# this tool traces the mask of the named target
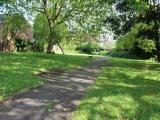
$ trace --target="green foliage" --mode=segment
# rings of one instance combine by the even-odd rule
[[[5,14],[5,31],[6,33],[11,32],[15,33],[15,32],[24,30],[24,29],[28,24],[28,23],[24,16],[20,13],[8,13],[10,14]]]
[[[109,54],[109,51],[107,50],[100,50],[94,53],[96,55],[100,55],[105,56]]]
[[[134,46],[134,44],[137,39],[136,37],[135,39],[135,36],[137,32],[134,30],[132,31],[131,31],[125,35],[120,37],[117,41],[116,44],[117,49],[122,49],[130,51]]]
[[[36,19],[34,21],[33,29],[35,41],[37,42],[34,44],[38,45],[37,43],[41,43],[39,44],[43,43],[40,41],[44,41],[42,42],[47,43],[47,42],[49,38],[47,37],[51,34],[53,38],[54,42],[54,44],[59,44],[62,40],[62,38],[66,36],[67,32],[67,28],[65,24],[64,23],[58,24],[60,25],[55,25],[53,29],[52,33],[49,33],[52,31],[50,31],[46,17],[42,14],[38,14],[36,17]]]
[[[2,4],[6,4],[9,3],[7,4],[15,3],[17,1],[15,0],[1,0],[0,3]]]
[[[76,48],[76,50],[80,51],[87,54],[91,54],[97,50],[100,49],[99,45],[96,43],[90,43],[89,41],[89,43],[81,45],[80,47]]]
[[[3,16],[5,16],[4,19],[3,33],[2,34],[4,40],[7,40],[12,41],[12,39],[14,43],[17,48],[17,51],[20,51],[21,48],[21,51],[24,51],[24,49],[27,45],[27,41],[25,40],[22,39],[24,38],[20,38],[19,34],[25,31],[25,29],[29,24],[23,15],[24,14],[19,13],[15,13],[11,12],[12,13],[7,13]],[[10,37],[9,39],[8,36],[9,32],[11,36]],[[5,46],[6,48],[4,49],[7,49],[7,45]]]
[[[45,80],[43,80],[33,74],[35,74],[39,73],[41,71],[46,71],[50,69],[54,69],[71,70],[76,68],[87,63],[88,59],[88,58],[84,56],[62,55],[56,55],[40,54],[36,53],[28,54],[20,53],[22,54],[4,54],[0,53],[0,78],[0,101],[1,101],[8,98],[13,96],[15,93],[30,89],[30,88],[41,85],[41,84],[45,82]]]
[[[48,39],[49,31],[50,33],[49,28],[47,21],[47,20],[43,14],[38,14],[35,19],[34,21],[33,28],[34,38],[37,40],[47,40]]]
[[[64,39],[62,38],[66,38],[66,37],[68,33],[67,26],[63,23],[58,25],[57,24],[54,28],[54,33],[53,34],[54,40],[55,38],[54,44],[61,44],[59,43],[63,42]]]
[[[145,53],[151,53],[155,50],[156,50],[155,42],[153,40],[145,39],[141,39],[143,40],[138,40],[138,47],[145,51]]]
[[[65,51],[68,52],[77,52],[74,50],[78,47],[77,46],[74,42],[75,41],[66,42],[64,42],[69,40],[64,40],[66,41],[62,41],[62,45]]]
[[[159,120],[160,116],[160,78],[160,64],[153,62],[144,61],[140,60],[134,60],[122,59],[108,58],[106,63],[106,67],[102,68],[102,72],[97,79],[96,83],[89,89],[89,91],[82,101],[77,111],[73,114],[72,120]]]
[[[21,52],[19,51],[24,52],[24,48],[27,47],[27,40],[19,39],[21,38],[16,38],[15,40],[15,44],[17,48],[17,52]]]
[[[114,49],[110,51],[107,55],[113,57],[122,58],[133,59],[137,59],[137,56],[130,53],[128,51],[122,50],[121,50]]]
[[[141,35],[139,38],[139,33],[143,30],[149,30],[153,28],[153,25],[152,24],[148,25],[143,23],[139,23],[137,24],[133,27],[132,27],[131,31],[130,31],[125,35],[120,37],[117,41],[116,48],[123,51],[124,50],[129,51],[127,52],[132,53],[139,56],[143,58],[147,57],[148,58],[153,57],[154,53],[156,49],[156,46],[154,40],[149,39],[145,37],[141,37]]]
[[[80,13],[85,12],[82,10],[89,10],[91,9],[88,9],[88,4],[90,8],[89,2],[90,3],[93,3],[98,1],[99,0],[88,2],[89,1],[79,0],[37,0],[33,1],[29,0],[21,0],[23,1],[18,1],[17,5],[18,4],[20,4],[22,7],[28,10],[30,10],[30,12],[43,14],[43,15],[47,21],[47,25],[49,28],[48,37],[47,42],[48,40],[48,44],[47,53],[51,53],[54,52],[52,48],[53,48],[53,45],[58,44],[59,44],[61,40],[60,40],[63,35],[59,34],[61,31],[56,30],[61,24],[65,24],[67,22],[71,20],[69,19],[73,19],[78,16],[78,18],[81,18]],[[27,9],[28,7],[28,6],[33,9]],[[85,11],[86,13],[87,15],[87,12]],[[64,31],[64,28],[63,29]]]
[[[32,51],[35,52],[44,52],[45,48],[45,45],[46,41],[44,40],[36,40],[32,43],[30,43],[32,48]]]
[[[110,9],[109,13],[106,17],[106,19],[105,21],[109,26],[114,33],[119,36],[120,35],[124,35],[128,32],[129,32],[132,27],[140,21],[141,21],[139,16],[145,17],[144,16],[146,15],[144,15],[148,9],[150,9],[151,4],[149,0],[110,0],[106,2],[111,6],[115,5],[113,6],[115,7],[110,7]],[[104,2],[103,3],[104,5]]]
[[[130,32],[131,27],[135,24],[136,20],[136,10],[135,8],[136,0],[110,0],[109,3],[110,4],[111,4],[110,10],[107,15],[106,18],[105,22],[109,25],[110,29],[114,32],[116,36],[123,35],[125,35],[129,30]],[[107,2],[108,4],[108,1]],[[112,7],[113,6],[115,7]]]
[[[160,1],[158,0],[111,0],[110,3],[116,7],[111,7],[112,11],[111,12],[108,16],[106,20],[106,21],[110,26],[112,30],[117,35],[125,35],[119,39],[121,39],[118,44],[117,47],[121,49],[126,49],[135,53],[136,55],[144,57],[149,58],[154,55],[156,55],[158,59],[159,62],[160,60],[160,49],[159,36],[160,20],[159,22],[160,16]],[[135,32],[137,34],[134,34],[134,30]]]

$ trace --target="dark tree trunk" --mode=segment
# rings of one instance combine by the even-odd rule
[[[53,30],[51,26],[51,22],[49,18],[48,21],[48,26],[49,24],[50,33],[48,37],[48,42],[47,53],[51,54],[51,53],[55,54],[54,50],[53,49],[53,44],[54,46],[53,42],[54,44],[53,37]]]
[[[160,62],[160,41],[158,42],[157,43],[157,61]]]
[[[48,41],[47,53],[51,54],[51,53],[55,54],[54,50],[53,49],[53,42],[51,34]]]
[[[159,28],[160,27],[156,19],[154,29],[154,38],[156,41],[156,46],[157,52],[156,50],[157,56],[157,61],[160,62],[160,41]]]
[[[160,52],[157,56],[157,61],[160,62]]]
[[[17,46],[17,52],[20,52],[20,47]]]
[[[157,61],[160,62],[160,35],[159,34],[160,26],[159,24],[157,31],[157,38],[158,42],[156,43],[158,43],[157,54]]]
[[[51,54],[53,49],[53,45],[49,42],[51,41],[48,42],[47,53]]]
[[[1,41],[0,46],[0,51],[3,51],[3,43]]]

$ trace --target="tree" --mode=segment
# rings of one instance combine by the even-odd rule
[[[37,13],[35,20],[34,18],[33,30],[34,38],[34,42],[32,46],[33,50],[33,51],[37,51],[41,52],[44,51],[45,44],[47,43],[49,33],[49,29],[48,25],[47,20],[43,14],[39,13],[38,15]]]
[[[143,40],[143,45],[145,45],[145,41],[147,44],[149,39],[155,42],[156,44],[156,53],[158,61],[160,61],[160,46],[159,37],[160,19],[160,0],[111,0],[110,2],[112,7],[113,5],[116,6],[111,8],[116,10],[116,13],[114,14],[110,14],[107,18],[105,22],[110,23],[110,26],[113,31],[118,35],[126,35],[131,29],[133,27],[137,24],[139,23],[143,23],[143,24],[139,30],[138,30],[137,37],[135,38]],[[147,24],[147,28],[143,27],[144,24]],[[141,43],[142,45],[142,42]]]
[[[135,25],[136,19],[136,12],[137,14],[135,7],[137,6],[136,1],[137,0],[109,0],[109,2],[107,4],[111,5],[110,10],[107,16],[105,21],[104,22],[108,24],[110,28],[115,34],[117,36],[121,35],[125,35],[127,32],[131,30],[131,27]]]
[[[143,23],[139,23],[137,24],[133,27],[130,29],[132,30],[127,33],[127,34],[120,37],[117,42],[117,49],[123,50],[127,51],[132,54],[136,54],[138,57],[143,58],[148,58],[153,57],[153,56],[155,53],[156,48],[155,43],[155,41],[151,39],[143,37],[139,37],[138,34],[140,29],[149,29],[153,28],[148,25]]]
[[[10,52],[11,50],[11,45],[12,47],[15,39],[18,35],[18,33],[20,33],[25,29],[28,24],[28,23],[25,18],[21,13],[6,13],[5,15],[4,13],[4,18],[3,33],[4,42],[5,48],[4,46],[5,51],[6,51]]]
[[[45,39],[47,41],[48,38],[47,37],[49,34],[49,27],[47,21],[47,20],[43,14],[39,13],[38,15],[37,13],[35,20],[34,19],[33,30],[35,40],[40,40],[44,41]]]
[[[47,37],[49,34],[49,30],[50,32],[46,17],[43,14],[39,13],[38,15],[37,13],[36,19],[34,21],[33,29],[34,33],[34,37],[36,41],[43,42],[41,41],[46,42],[48,38]],[[58,45],[63,53],[64,55],[64,52],[60,44],[63,37],[65,37],[65,36],[67,32],[67,25],[66,27],[65,23],[61,23],[61,24],[54,26],[54,35],[55,41],[54,39],[54,44]]]
[[[139,30],[138,36],[141,37],[143,37],[145,39],[151,39],[155,41],[156,45],[156,51],[157,59],[160,63],[160,0],[147,0],[149,1],[145,1],[145,5],[146,4],[148,5],[148,9],[146,9],[144,13],[140,13],[139,17],[138,18],[138,22],[141,22],[146,24],[150,26],[149,27],[148,29],[144,28]]]
[[[47,22],[49,29],[48,42],[47,53],[52,53],[54,43],[55,45],[56,43],[56,38],[53,36],[56,36],[55,29],[54,31],[55,27],[56,26],[62,23],[71,17],[72,17],[72,13],[77,9],[77,5],[80,4],[81,1],[79,0],[72,0],[74,1],[66,0],[36,0],[32,1],[24,0],[20,5],[27,9],[29,9],[37,13],[40,13],[44,15],[47,21]],[[54,51],[53,52],[54,54]]]
[[[54,37],[56,33],[55,32],[55,27],[72,19],[73,20],[77,21],[78,23],[82,23],[86,26],[84,23],[85,21],[86,23],[85,18],[88,18],[89,16],[90,21],[98,18],[100,20],[101,17],[101,21],[102,20],[102,16],[100,17],[99,14],[103,12],[106,9],[102,9],[102,6],[103,5],[99,4],[99,0],[92,0],[88,1],[84,0],[33,0],[22,0],[21,2],[20,0],[19,6],[22,6],[23,8],[31,10],[31,12],[40,13],[44,15],[47,21],[48,27],[49,27],[48,44],[47,53],[52,53],[53,45],[56,44],[56,38]],[[91,25],[86,25],[88,26],[92,29],[97,29],[95,26],[90,24]],[[99,11],[99,13],[96,12]],[[100,7],[101,9],[99,9]],[[100,26],[99,24],[98,26]]]

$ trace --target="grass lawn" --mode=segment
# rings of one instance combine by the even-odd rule
[[[88,93],[82,101],[79,109],[75,112],[73,116],[73,120],[160,120],[160,64],[147,61],[133,60],[122,59],[110,58],[106,64],[106,67],[102,69],[101,75],[97,79],[96,83],[93,85]]]
[[[64,55],[58,55],[36,54],[23,53],[19,54],[6,54],[0,53],[0,101],[1,101],[8,98],[12,96],[16,93],[22,91],[27,90],[31,88],[39,85],[43,83],[46,80],[39,79],[41,78],[35,76],[34,73],[36,73],[40,71],[44,71],[50,69],[59,69],[70,70],[78,67],[87,63],[88,62],[88,58],[84,56],[67,55],[63,56]]]

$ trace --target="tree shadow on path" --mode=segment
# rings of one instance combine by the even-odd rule
[[[69,119],[72,114],[72,112],[76,109],[79,104],[79,100],[83,97],[87,90],[89,85],[93,84],[94,81],[96,77],[100,70],[100,68],[104,66],[105,64],[106,58],[102,58],[100,59],[92,62],[87,66],[83,68],[80,68],[74,71],[70,72],[62,72],[55,73],[55,71],[51,71],[39,74],[39,76],[48,79],[48,82],[44,85],[38,88],[28,92],[18,94],[12,99],[0,104],[0,120],[64,120]]]

